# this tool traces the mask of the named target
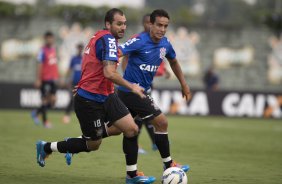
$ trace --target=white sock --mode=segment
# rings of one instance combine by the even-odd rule
[[[52,151],[54,152],[58,152],[57,143],[58,142],[51,142],[51,146],[50,146]]]
[[[133,165],[126,165],[126,171],[133,171],[137,170],[137,164]]]
[[[168,162],[172,160],[170,156],[166,158],[162,158],[163,162]]]

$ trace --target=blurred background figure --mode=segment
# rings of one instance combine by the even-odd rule
[[[218,75],[214,72],[214,68],[213,67],[209,67],[207,71],[206,70],[205,74],[203,78],[203,80],[205,87],[205,89],[208,91],[218,91],[219,87],[219,79]]]
[[[78,83],[81,77],[81,67],[82,57],[84,45],[81,43],[76,46],[77,50],[77,54],[71,58],[70,64],[66,75],[67,79],[67,82],[66,87],[68,88],[70,96],[70,100],[65,110],[65,114],[63,118],[63,123],[67,124],[68,123],[70,122],[70,114],[73,108],[73,97],[72,90]]]
[[[149,32],[150,30],[150,14],[149,13],[144,15],[142,20],[143,28],[144,28],[143,32]]]
[[[47,116],[47,110],[55,105],[56,99],[57,81],[59,76],[57,64],[57,55],[56,50],[54,45],[55,41],[55,39],[53,33],[49,31],[47,31],[44,36],[44,45],[40,51],[40,52],[37,59],[38,59],[37,75],[36,76],[35,87],[40,89],[41,95],[41,101],[42,99],[41,106],[37,109],[32,111],[31,115],[33,120],[36,125],[38,125],[41,123],[38,117],[41,113],[42,117],[42,122],[45,128],[51,128],[52,124],[48,121]]]
[[[282,14],[281,12],[279,13],[273,13],[273,14],[268,16],[265,21],[266,25],[272,30],[274,34],[277,39],[280,39],[282,31]]]

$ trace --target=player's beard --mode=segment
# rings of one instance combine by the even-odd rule
[[[120,39],[124,37],[124,31],[121,31],[117,32],[117,38]]]
[[[124,32],[126,31],[117,31],[111,30],[112,35],[117,39],[120,39],[124,37]]]

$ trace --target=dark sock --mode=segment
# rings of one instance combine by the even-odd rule
[[[155,133],[155,142],[157,146],[159,151],[162,158],[165,158],[170,157],[170,150],[168,138],[168,134],[159,134]],[[164,162],[166,168],[170,167],[170,165],[172,162],[172,160],[171,160],[167,162]]]
[[[136,165],[137,163],[138,151],[138,147],[137,136],[136,136],[129,138],[128,138],[124,136],[123,139],[123,150],[125,154],[126,161],[126,165]],[[136,170],[132,171],[127,171],[127,176],[128,174],[131,178],[136,176]]]
[[[54,106],[50,103],[49,102],[46,106],[46,108],[50,108],[49,109],[53,107]]]
[[[46,105],[42,105],[40,109],[41,109],[42,117],[42,122],[45,123],[46,123],[47,119],[47,115],[46,110],[47,112],[47,106]]]
[[[42,111],[42,106],[41,106],[37,109],[36,110],[36,115],[39,115]]]
[[[134,119],[134,120],[137,125],[139,129],[143,127],[142,126],[143,120],[141,118],[137,117]]]
[[[44,151],[48,154],[51,154],[52,152],[51,147],[51,143],[49,142],[47,142],[44,147]]]
[[[155,145],[155,137],[154,128],[152,124],[148,121],[144,121],[145,126],[150,137],[153,145],[154,143]]]
[[[81,138],[70,138],[66,141],[62,141],[57,143],[57,148],[60,153],[74,153],[85,152],[89,152],[88,148],[87,147],[86,140],[85,140]],[[52,152],[51,148],[51,144],[49,141],[44,147],[44,151],[47,153],[51,153]]]
[[[133,171],[127,171],[127,175],[131,178],[138,176],[137,175],[137,170]]]
[[[172,160],[171,160],[167,162],[164,162],[165,167],[166,169],[170,167],[171,167]]]
[[[138,137],[139,137],[142,127],[143,123],[143,120],[140,118],[138,117],[134,120],[137,125],[139,130]]]

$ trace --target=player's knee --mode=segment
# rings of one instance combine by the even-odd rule
[[[101,145],[102,139],[95,141],[90,140],[92,141],[87,141],[87,147],[89,151],[94,151],[98,150],[100,145]]]
[[[139,131],[139,129],[137,125],[135,123],[134,126],[133,126],[128,130],[125,132],[124,131],[124,136],[129,137],[133,137],[138,135]]]
[[[55,105],[56,101],[56,97],[54,96],[52,96],[50,100],[50,105],[53,107]]]
[[[155,127],[156,131],[161,132],[166,132],[168,127],[168,122],[165,120],[161,121],[159,121],[155,123]]]

